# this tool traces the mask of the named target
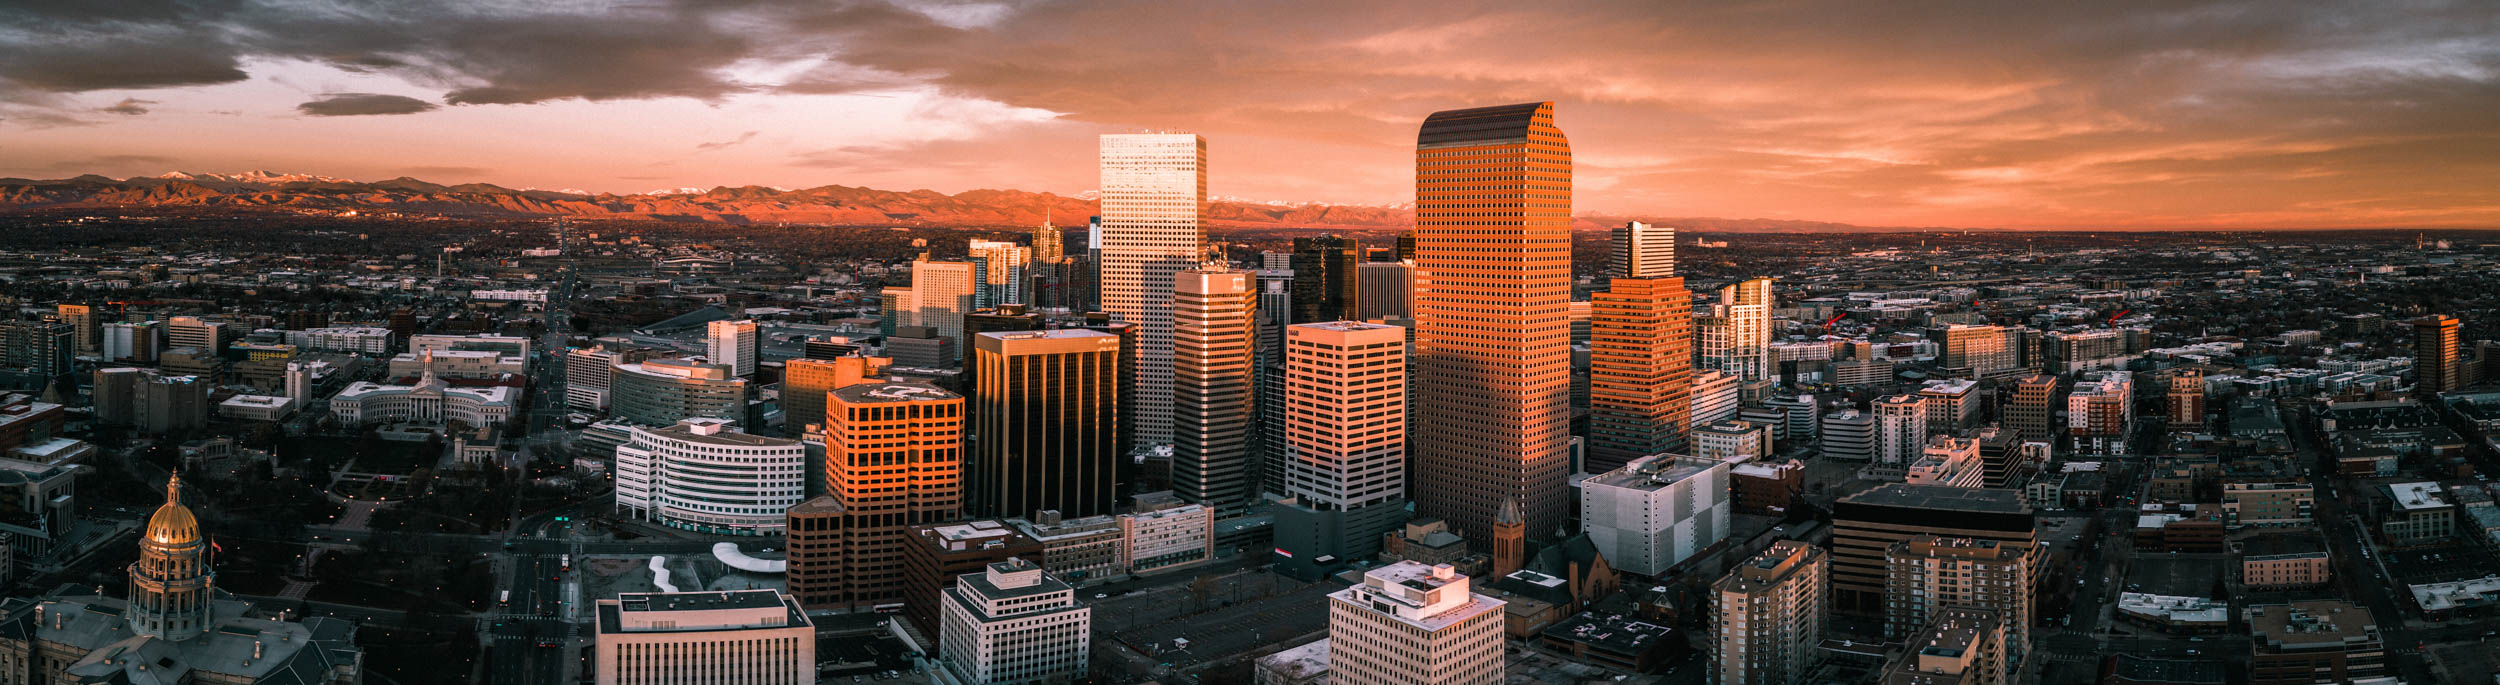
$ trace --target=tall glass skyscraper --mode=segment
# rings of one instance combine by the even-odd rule
[[[1107,134],[1100,137],[1101,274],[1100,285],[1103,310],[1118,320],[1140,325],[1134,403],[1135,447],[1172,442],[1174,277],[1179,272],[1198,265],[1203,242],[1201,219],[1207,204],[1205,141],[1195,134]]]
[[[1252,272],[1212,268],[1187,270],[1177,275],[1176,296],[1174,445],[1171,476],[1173,492],[1181,499],[1229,514],[1242,510],[1259,490],[1249,443],[1253,410],[1256,291]]]
[[[1504,500],[1515,499],[1522,506],[1527,530],[1546,535],[1562,526],[1568,508],[1570,381],[1568,302],[1570,291],[1572,164],[1567,139],[1553,123],[1553,105],[1548,101],[1432,113],[1420,128],[1417,149],[1416,204],[1418,268],[1430,274],[1430,287],[1418,294],[1419,395],[1414,429],[1416,500],[1420,513],[1445,518],[1472,540],[1491,542],[1494,520]]]

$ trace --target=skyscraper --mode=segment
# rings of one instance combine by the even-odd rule
[[[751,320],[724,321],[711,321],[707,325],[707,358],[714,363],[731,367],[733,375],[741,377],[752,377],[755,372],[759,354],[759,337],[756,323]]]
[[[1258,283],[1254,360],[1256,395],[1251,449],[1258,469],[1259,491],[1279,493],[1284,491],[1284,456],[1286,449],[1285,327],[1290,324],[1292,271],[1288,269],[1263,269],[1255,273]]]
[[[2202,371],[2181,368],[2170,375],[2167,391],[2167,403],[2168,421],[2174,429],[2194,430],[2203,428],[2205,415],[2205,383]]]
[[[963,316],[976,310],[980,286],[976,264],[968,261],[932,261],[925,253],[912,264],[912,289],[897,296],[896,309],[902,313],[902,325],[926,326],[935,329],[937,337],[953,340],[959,346],[965,344]]]
[[[79,354],[93,354],[99,350],[102,340],[100,323],[94,316],[93,308],[88,305],[61,304],[56,307],[56,316],[60,322],[71,325],[74,339],[75,352]]]
[[[2033,613],[2034,590],[2031,549],[1988,539],[1919,535],[1895,543],[1886,555],[1885,632],[1886,639],[1906,639],[1938,617],[1947,608],[1979,607],[1996,611],[2005,621],[2008,662],[2019,663],[2029,651],[2029,627]]]
[[[2047,374],[2032,374],[2016,381],[2005,411],[2007,427],[2016,432],[2020,440],[2049,442],[2053,440],[2058,426],[2055,421],[2054,410],[2060,403],[2056,396],[2060,382],[2058,376]]]
[[[1712,614],[1716,627],[1716,639],[1712,641],[1712,682],[1724,685],[1785,685],[1801,681],[1809,667],[1815,663],[1831,597],[1829,588],[1830,562],[1824,551],[1804,542],[1783,540],[1735,568],[1712,585]]]
[[[1611,233],[1611,251],[1608,258],[1607,275],[1614,278],[1667,278],[1675,275],[1674,228],[1651,225],[1633,220],[1624,226],[1613,229]]]
[[[1093,330],[1056,329],[1044,331],[981,334],[974,341],[979,384],[973,399],[976,441],[967,475],[972,485],[970,504],[977,516],[1031,516],[1037,510],[1052,509],[1071,519],[1113,513],[1116,462],[1123,450],[1116,446],[1121,336]]]
[[[1592,296],[1590,407],[1585,472],[1609,472],[1637,458],[1668,452],[1683,452],[1691,424],[1691,295],[1679,277],[1648,278],[1616,277],[1607,291]]]
[[[1700,364],[1702,368],[1718,370],[1736,375],[1740,383],[1762,380],[1773,376],[1769,354],[1770,310],[1774,306],[1770,278],[1754,278],[1722,288],[1707,317],[1701,317],[1696,326],[1700,340]]]
[[[836,373],[851,383],[836,388],[826,398],[823,465],[826,496],[836,505],[829,535],[805,535],[813,544],[802,548],[798,543],[806,532],[793,530],[793,583],[790,591],[811,609],[864,610],[882,604],[900,603],[905,579],[902,566],[907,526],[959,519],[964,504],[964,397],[922,382],[869,375],[870,359],[857,357],[835,361],[847,367]]]
[[[1360,266],[1358,301],[1353,320],[1380,322],[1410,321],[1415,317],[1417,269],[1412,261],[1368,262]]]
[[[2417,394],[2428,395],[2454,390],[2462,386],[2459,360],[2460,338],[2460,321],[2455,317],[2444,315],[2434,315],[2413,321],[2416,383]]]
[[[40,377],[47,383],[54,377],[70,372],[76,344],[73,326],[67,323],[40,321],[0,321],[0,368],[20,369]]]
[[[1296,323],[1312,323],[1358,319],[1360,266],[1363,262],[1363,248],[1355,239],[1332,235],[1295,238],[1289,263],[1294,275],[1292,294],[1294,309],[1292,320]]]
[[[1065,255],[1065,244],[1061,230],[1046,220],[1032,231],[1031,259],[1035,265],[1058,265]]]
[[[1246,507],[1259,489],[1249,447],[1253,402],[1253,353],[1257,295],[1250,272],[1217,268],[1188,270],[1177,274],[1175,292],[1175,387],[1172,489],[1181,499],[1227,513]]]
[[[1033,256],[1030,248],[1007,241],[971,240],[968,244],[968,254],[978,270],[976,308],[993,308],[1005,304],[1023,304],[1027,302],[1023,289]]]
[[[1906,466],[1922,455],[1929,433],[1929,402],[1925,396],[1911,394],[1882,396],[1873,403],[1877,418],[1878,438],[1876,462],[1883,465]]]
[[[1366,559],[1377,553],[1382,536],[1402,523],[1405,498],[1405,348],[1403,327],[1344,321],[1287,326],[1286,412],[1287,444],[1283,452],[1284,489],[1297,506],[1276,509],[1277,548],[1289,554],[1283,564],[1304,571],[1325,570],[1312,563],[1321,558]]]
[[[1417,267],[1430,274],[1430,287],[1419,295],[1419,392],[1415,431],[1417,502],[1421,513],[1443,517],[1472,540],[1490,541],[1494,519],[1504,500],[1518,500],[1529,530],[1541,535],[1558,529],[1568,514],[1570,360],[1567,313],[1570,285],[1571,158],[1567,140],[1553,122],[1553,103],[1542,102],[1437,112],[1426,119],[1417,135]]]
[[[1102,309],[1120,321],[1140,325],[1138,353],[1130,372],[1136,376],[1133,418],[1135,447],[1168,443],[1172,440],[1173,374],[1173,292],[1175,275],[1198,264],[1203,243],[1201,219],[1207,203],[1205,141],[1195,134],[1107,134],[1100,137],[1101,273],[1100,282]]]

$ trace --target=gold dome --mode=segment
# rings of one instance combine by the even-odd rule
[[[200,541],[199,526],[192,512],[181,504],[179,478],[178,474],[169,478],[166,503],[154,512],[148,522],[145,534],[148,541],[162,545],[195,544]]]

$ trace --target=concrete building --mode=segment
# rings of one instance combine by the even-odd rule
[[[2414,372],[2416,393],[2426,397],[2462,388],[2468,380],[2461,372],[2460,338],[2461,322],[2455,317],[2444,315],[2434,315],[2413,321]]]
[[[1124,539],[1117,517],[1105,515],[1069,519],[1052,510],[1040,510],[1029,518],[1006,518],[1006,524],[1043,545],[1041,561],[1048,574],[1072,584],[1081,585],[1110,579],[1126,572]]]
[[[605,412],[609,406],[614,367],[637,363],[656,356],[657,350],[636,348],[625,338],[600,338],[588,347],[567,349],[563,355],[566,407],[571,410],[591,412]]]
[[[630,441],[616,450],[614,465],[614,509],[624,516],[708,534],[745,535],[782,535],[785,530],[784,512],[804,499],[808,466],[804,447],[799,441],[750,435],[736,431],[730,421],[697,417],[664,428],[632,427]]]
[[[1876,457],[1879,432],[1876,417],[1872,414],[1849,409],[1824,415],[1821,422],[1822,452],[1827,458],[1854,461],[1871,461]]]
[[[2371,611],[2366,607],[2339,600],[2316,600],[2247,607],[2245,618],[2251,638],[2250,685],[2305,685],[2322,682],[2352,682],[2389,675],[2387,648],[2382,642]]]
[[[2233,482],[2223,484],[2221,507],[2226,525],[2233,529],[2245,527],[2287,527],[2312,525],[2315,505],[2315,488],[2311,484],[2296,482]]]
[[[2206,385],[2202,371],[2190,369],[2173,371],[2169,376],[2166,389],[2168,422],[2173,430],[2202,430],[2205,425],[2206,401]]]
[[[1107,134],[1100,136],[1100,282],[1102,309],[1116,320],[1138,326],[1137,355],[1127,373],[1134,375],[1134,444],[1118,446],[1121,454],[1138,447],[1169,443],[1172,436],[1174,308],[1176,274],[1201,263],[1204,235],[1201,221],[1208,203],[1206,142],[1194,134],[1145,133],[1141,134]]]
[[[1121,565],[1131,574],[1144,575],[1194,567],[1214,560],[1216,511],[1200,504],[1179,504],[1114,516],[1120,530],[1122,557]]]
[[[1758,555],[1736,566],[1711,585],[1710,609],[1716,633],[1711,645],[1709,682],[1725,685],[1785,685],[1801,682],[1818,657],[1829,604],[1829,559],[1822,550],[1804,542],[1782,539]]]
[[[494,379],[507,376],[521,376],[527,373],[526,357],[485,350],[428,350],[395,354],[388,363],[387,372],[392,379],[423,375],[430,369],[439,377],[454,379]]]
[[[1329,594],[1329,674],[1335,685],[1401,685],[1419,683],[1442,685],[1491,685],[1504,682],[1503,601],[1470,592],[1470,579],[1446,565],[1428,566],[1412,562],[1401,562],[1366,571],[1363,583]]]
[[[1989,325],[1949,324],[1932,331],[1942,350],[1940,364],[1948,370],[1959,370],[1969,378],[1982,378],[1994,376],[2019,367],[2020,351],[2017,347],[2019,341],[2007,335],[2005,327]]]
[[[1181,499],[1230,515],[1245,510],[1259,492],[1249,441],[1253,414],[1256,293],[1251,273],[1217,268],[1185,270],[1175,275],[1174,308],[1171,490]]]
[[[1715,422],[1695,428],[1690,441],[1694,448],[1693,456],[1712,459],[1742,462],[1771,455],[1774,450],[1773,426],[1758,422],[1729,419]]]
[[[935,636],[941,631],[942,593],[962,575],[980,573],[990,564],[1016,559],[1039,559],[1046,553],[1040,542],[995,519],[980,519],[965,522],[915,525],[905,528],[903,613],[923,634]]]
[[[2451,539],[2457,530],[2456,521],[2458,507],[2449,499],[2441,485],[2435,482],[2385,483],[2375,488],[2371,510],[2377,520],[2379,534],[2390,544],[2397,546],[2425,545]]]
[[[2016,663],[2008,654],[2007,625],[2012,621],[1989,609],[1961,607],[1941,610],[1925,627],[1910,635],[1908,650],[1885,666],[1880,682],[1884,685],[2005,685],[2017,674]]]
[[[757,324],[751,320],[723,320],[708,322],[706,334],[706,357],[710,362],[730,367],[732,375],[744,378],[753,376],[760,356],[760,351]]]
[[[1937,485],[1955,487],[1976,488],[1985,486],[1985,465],[1981,456],[1980,441],[1972,438],[1959,438],[1939,435],[1931,439],[1919,458],[1909,465],[1905,482],[1914,485]]]
[[[1055,329],[1044,331],[981,334],[975,339],[978,386],[970,402],[978,440],[969,461],[968,506],[975,515],[998,517],[1027,516],[1046,509],[1079,518],[1112,513],[1118,455],[1125,453],[1117,439],[1120,414],[1121,337],[1086,329]],[[1164,414],[1168,436],[1170,412]]]
[[[1638,459],[1621,469],[1592,477],[1581,483],[1582,531],[1615,569],[1635,575],[1656,576],[1727,538],[1733,505],[1730,500],[1729,461],[1664,454]]]
[[[757,685],[804,685],[817,682],[815,627],[795,597],[770,589],[718,592],[625,593],[614,599],[597,599],[594,627],[594,682],[598,685],[632,685],[644,683],[737,683]]]
[[[1740,384],[1737,376],[1723,371],[1711,370],[1701,370],[1694,373],[1690,385],[1690,425],[1702,425],[1733,417],[1741,408]]]
[[[679,358],[650,360],[613,366],[609,397],[612,418],[655,427],[671,425],[688,418],[716,418],[745,423],[748,419],[748,381],[735,376],[728,366]]]
[[[327,402],[332,415],[341,424],[352,426],[391,422],[402,422],[430,426],[444,426],[456,423],[471,427],[482,427],[500,424],[510,417],[518,402],[516,389],[506,386],[459,387],[451,385],[428,371],[414,385],[387,385],[365,381],[350,384]]]
[[[1416,141],[1416,223],[1418,268],[1430,274],[1430,286],[1419,294],[1417,369],[1419,390],[1414,413],[1414,491],[1418,513],[1442,517],[1470,538],[1487,540],[1506,501],[1522,508],[1528,530],[1549,531],[1563,527],[1569,505],[1571,349],[1569,327],[1572,168],[1568,142],[1555,124],[1552,103],[1521,104],[1435,112],[1423,122]],[[1537,179],[1539,201],[1487,202],[1484,184],[1488,178]],[[1357,647],[1338,642],[1341,654]]]
[[[1416,288],[1419,270],[1412,261],[1394,262],[1365,262],[1358,267],[1359,279],[1358,303],[1356,313],[1358,320],[1377,322],[1411,322],[1416,316]]]
[[[2276,591],[2322,587],[2333,579],[2333,567],[2328,550],[2323,540],[2313,535],[2289,534],[2265,534],[2239,541],[2241,582],[2251,588],[2263,591]]]
[[[1930,431],[1928,398],[1922,395],[1890,395],[1875,400],[1873,407],[1877,422],[1877,447],[1875,462],[1886,465],[1906,466],[1923,455]]]
[[[1746,280],[1723,287],[1706,315],[1695,317],[1695,327],[1698,340],[1698,368],[1733,374],[1742,383],[1774,377],[1769,355],[1771,310],[1775,305],[1772,290],[1772,279],[1766,277]]]
[[[58,304],[55,308],[55,317],[58,321],[71,327],[74,353],[82,355],[95,354],[99,352],[102,346],[103,334],[100,326],[101,321],[96,318],[93,307],[89,305],[69,304]]]
[[[1585,472],[1605,472],[1643,456],[1689,449],[1686,440],[1693,419],[1691,294],[1678,277],[1615,277],[1607,291],[1592,295],[1587,452]],[[1655,267],[1658,256],[1654,252],[1638,267]],[[1672,246],[1665,248],[1664,260],[1672,266]]]
[[[261,421],[272,422],[281,420],[295,411],[296,406],[293,400],[285,397],[256,395],[234,395],[219,404],[218,414],[230,420],[243,421]]]
[[[189,316],[178,316],[167,319],[165,330],[167,347],[192,347],[213,351],[223,349],[224,343],[235,337],[228,323]],[[376,354],[387,352],[389,340],[385,329],[381,347],[370,352]],[[348,345],[349,349],[326,347],[321,348],[350,352],[364,351],[361,345]],[[353,329],[319,329],[325,331],[341,331]]]
[[[0,321],[0,368],[19,370],[46,381],[70,372],[78,346],[77,327],[65,322],[27,321]]]
[[[1282,567],[1307,578],[1343,562],[1370,558],[1379,551],[1383,536],[1405,521],[1407,397],[1404,327],[1368,323],[1334,322],[1293,325],[1286,328],[1286,445],[1283,451],[1284,491],[1291,499],[1276,509],[1276,547],[1283,554]]]
[[[2003,623],[2006,662],[2019,666],[2030,651],[2030,632],[2035,598],[2033,554],[2029,548],[1990,540],[1920,535],[1896,543],[1887,553],[1885,632],[1886,639],[1907,639],[1952,608],[1978,607],[1994,611]]]
[[[1610,231],[1610,250],[1606,267],[1606,275],[1615,279],[1659,279],[1675,277],[1675,228],[1666,226],[1654,226],[1641,222],[1633,221]]]
[[[1965,379],[1928,380],[1917,394],[1927,403],[1928,431],[1931,435],[1957,432],[1975,426],[1978,422],[1981,398],[1976,381]]]
[[[1091,630],[1091,609],[1079,604],[1070,585],[1045,575],[1041,566],[1025,560],[1013,559],[987,565],[983,573],[959,576],[955,585],[943,592],[938,654],[949,674],[966,682],[1014,685],[1072,682],[1088,673]]]
[[[2014,431],[2022,441],[2052,442],[2062,424],[2056,420],[2055,410],[2064,405],[2058,395],[2060,382],[2056,375],[2034,374],[2016,380],[2004,411],[2006,427]]]
[[[392,348],[394,335],[389,328],[367,326],[318,328],[300,332],[301,341],[298,346],[308,350],[350,353],[377,356],[388,353]],[[184,346],[184,340],[205,338],[205,333],[195,333],[188,338],[183,335],[182,317],[176,317],[168,329],[169,341],[175,346]]]
[[[162,328],[158,322],[138,322],[134,323],[106,323],[101,326],[103,338],[101,354],[108,362],[152,363],[156,362],[163,347]]]
[[[975,306],[981,308],[996,308],[1002,305],[1027,303],[1029,299],[1025,290],[1033,256],[1034,249],[1008,241],[970,240],[967,244],[967,256],[977,267],[977,300]]]
[[[907,526],[952,521],[961,517],[964,498],[964,456],[965,398],[922,382],[872,375],[868,357],[835,361],[860,368],[859,380],[829,392],[824,438],[826,492],[838,513],[837,551],[826,557],[810,556],[809,583],[791,585],[811,609],[868,610],[899,606],[903,599]],[[818,574],[814,563],[833,564],[836,570]]]
[[[2002,546],[2018,547],[2035,555],[2030,566],[2036,575],[2042,566],[2032,510],[2021,493],[2003,490],[1900,484],[1887,484],[1841,498],[1834,504],[1832,537],[1834,612],[1857,616],[1880,617],[1885,609],[1888,557],[1893,545],[1920,535],[1991,540]]]
[[[2127,440],[2133,424],[2132,397],[2133,392],[2132,373],[2125,371],[2112,370],[2087,373],[2073,387],[2066,397],[2067,417],[2066,428],[2074,443],[2074,451],[2079,454],[2120,456],[2134,453]]]

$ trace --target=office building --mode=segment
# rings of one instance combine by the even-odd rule
[[[2027,548],[1988,540],[1920,535],[1898,542],[1887,552],[1886,639],[1906,639],[1952,608],[1978,607],[1994,611],[2002,621],[2007,662],[2019,665],[2030,651],[2029,627],[2033,618],[2034,586],[2033,553]]]
[[[1383,536],[1404,523],[1406,439],[1406,359],[1403,327],[1351,322],[1288,325],[1286,336],[1286,443],[1282,452],[1283,492],[1291,497],[1290,504],[1276,508],[1275,538],[1281,567],[1306,578],[1328,569],[1332,563],[1368,559],[1377,553]]]
[[[978,271],[976,282],[976,308],[994,308],[1008,304],[1024,304],[1028,302],[1024,289],[1033,257],[1031,248],[1005,241],[971,240],[967,246],[969,258]]]
[[[1131,407],[1135,445],[1123,445],[1120,450],[1170,443],[1172,432],[1173,385],[1174,279],[1179,272],[1200,265],[1204,239],[1201,221],[1207,204],[1207,164],[1205,140],[1193,134],[1107,134],[1100,137],[1101,277],[1102,309],[1116,320],[1138,326],[1137,356],[1130,361],[1135,386]]]
[[[166,320],[166,342],[168,347],[194,347],[207,350],[220,350],[232,336],[227,323],[190,316],[177,316]],[[383,348],[371,350],[374,354],[387,351],[387,338]],[[360,349],[345,349],[340,351],[363,351]]]
[[[650,426],[668,426],[689,418],[717,418],[744,423],[747,419],[747,380],[735,377],[728,366],[679,358],[646,360],[641,362],[613,365],[611,380],[611,414],[614,418]]]
[[[1994,488],[2021,487],[2050,461],[2051,451],[2048,443],[2019,441],[2016,432],[2000,427],[1992,426],[1979,430],[1976,435],[1981,460],[1982,480],[1981,486]]]
[[[1754,278],[1726,286],[1719,291],[1717,301],[1711,305],[1706,316],[1697,316],[1695,327],[1699,345],[1699,368],[1721,371],[1735,375],[1739,381],[1747,382],[1773,378],[1775,369],[1770,366],[1770,314],[1774,304],[1771,278]]]
[[[972,486],[967,501],[976,516],[1027,516],[1048,508],[1076,518],[1112,513],[1117,462],[1125,450],[1116,444],[1123,337],[1086,329],[1055,329],[1044,331],[982,334],[975,340],[979,385],[971,401],[978,436],[966,475]]]
[[[2032,374],[2014,382],[2010,399],[2005,408],[2005,423],[2022,441],[2054,442],[2061,424],[2056,420],[2055,411],[2064,404],[2059,397],[2059,377],[2048,374]]]
[[[2088,372],[2080,377],[2066,397],[2067,419],[2066,428],[2074,443],[2074,452],[2087,455],[2124,455],[2134,453],[2127,440],[2133,424],[2132,399],[2133,392],[2132,375],[2127,371],[2112,370]]]
[[[103,340],[101,354],[107,361],[118,362],[151,363],[156,362],[163,347],[160,323],[151,321],[134,323],[107,323],[102,326]]]
[[[572,410],[590,412],[605,412],[609,407],[615,366],[637,363],[655,357],[659,351],[636,347],[624,337],[597,338],[590,347],[566,349],[564,353],[564,376],[566,407]]]
[[[81,355],[96,354],[101,348],[102,340],[101,321],[96,318],[93,308],[88,305],[60,304],[55,307],[55,317],[58,321],[71,327],[74,352]]]
[[[1908,636],[1909,648],[1885,666],[1880,682],[1884,685],[2006,685],[2017,672],[2016,663],[2009,653],[2008,629],[2012,619],[1986,608],[1956,607],[1941,610],[1923,627]]]
[[[1291,323],[1291,270],[1263,270],[1256,273],[1260,289],[1257,297],[1255,341],[1253,353],[1255,392],[1251,446],[1260,493],[1283,493],[1286,443],[1285,327]]]
[[[1874,407],[1878,425],[1878,448],[1875,461],[1886,465],[1905,466],[1922,455],[1929,433],[1928,398],[1920,395],[1890,395],[1875,400]]]
[[[1448,565],[1428,566],[1408,560],[1368,570],[1360,584],[1329,594],[1330,682],[1340,685],[1403,685],[1422,682],[1438,685],[1490,685],[1504,682],[1504,601],[1470,592],[1470,579]],[[1428,236],[1424,250],[1432,250]]]
[[[1855,461],[1873,461],[1878,451],[1879,432],[1875,415],[1850,408],[1822,416],[1820,427],[1822,452],[1826,458]]]
[[[1684,451],[1692,419],[1691,295],[1679,277],[1617,277],[1606,291],[1593,295],[1590,339],[1589,408],[1586,472],[1607,472],[1647,455]],[[1623,229],[1617,229],[1618,251],[1623,249]],[[1672,246],[1666,248],[1667,263],[1672,264]]]
[[[1091,609],[1079,604],[1068,584],[1046,576],[1042,568],[1029,560],[1013,559],[987,565],[982,573],[962,575],[943,595],[938,651],[940,660],[953,676],[967,682],[1015,685],[1072,682],[1088,673],[1091,630]]]
[[[802,358],[816,360],[827,360],[860,354],[866,347],[848,336],[809,336],[802,343]]]
[[[291,341],[300,339],[299,346],[306,350],[336,352],[378,356],[391,352],[396,334],[389,328],[366,326],[346,326],[312,329],[288,336]],[[195,332],[188,338],[179,334],[184,331],[180,323],[185,317],[175,317],[168,328],[168,341],[173,346],[184,346],[186,339],[199,340],[211,337],[224,338],[224,323],[212,324],[215,328],[215,335],[205,331]],[[222,345],[209,349],[222,349]]]
[[[1430,277],[1430,287],[1419,295],[1418,384],[1414,432],[1416,502],[1421,513],[1444,518],[1471,540],[1490,541],[1494,518],[1506,501],[1517,501],[1529,530],[1555,531],[1566,519],[1570,470],[1570,349],[1567,314],[1570,286],[1571,158],[1549,102],[1442,111],[1427,117],[1417,136],[1417,264]]]
[[[1908,465],[1905,482],[1914,485],[1934,485],[1954,487],[1976,488],[1985,486],[1986,468],[1981,453],[1981,441],[1975,438],[1959,438],[1946,435],[1932,436],[1919,456]]]
[[[805,685],[817,682],[816,638],[813,624],[795,598],[772,589],[731,591],[624,593],[613,599],[598,599],[595,606],[593,671],[595,685],[632,685],[650,683],[736,683],[756,685]]]
[[[1581,530],[1615,569],[1634,575],[1656,577],[1726,539],[1730,532],[1731,499],[1730,462],[1664,453],[1639,459],[1619,469],[1589,478],[1581,483]]]
[[[1365,262],[1357,268],[1359,284],[1355,320],[1378,322],[1412,322],[1416,313],[1416,289],[1418,269],[1412,261],[1395,262]]]
[[[1966,378],[1985,378],[2020,369],[2019,336],[2010,335],[2005,327],[1990,325],[1948,324],[1932,331],[1932,337],[1939,345],[1941,353],[1940,363],[1949,371],[1956,371]]]
[[[1917,394],[1924,400],[1929,435],[1956,433],[1977,425],[1980,415],[1981,395],[1977,389],[1978,382],[1967,379],[1940,379],[1927,381]]]
[[[860,611],[901,605],[906,579],[904,552],[909,543],[907,526],[955,521],[963,511],[964,397],[922,382],[873,375],[870,358],[840,359],[844,383],[828,394],[826,422],[823,429],[825,498],[831,500],[830,530],[810,538],[809,547],[801,548],[794,532],[792,554],[808,551],[804,584],[794,557],[791,589],[810,610]],[[832,545],[835,552],[821,555],[818,545]]]
[[[2022,548],[2033,555],[2030,567],[2034,575],[2040,572],[2041,550],[2037,547],[2032,509],[2019,492],[2004,490],[1899,484],[1895,482],[1840,498],[1834,505],[1832,542],[1834,611],[1855,616],[1881,617],[1885,609],[1888,555],[1894,545],[1918,535],[1994,541],[1998,545]]]
[[[1165,496],[1159,503],[1147,504],[1148,497],[1140,496],[1138,510],[1113,516],[1119,530],[1122,568],[1129,574],[1142,575],[1180,570],[1210,562],[1214,557],[1216,510],[1197,504],[1185,504]]]
[[[631,427],[629,442],[616,450],[614,465],[614,509],[623,516],[708,534],[735,535],[781,535],[784,531],[784,512],[804,499],[808,463],[800,441],[750,435],[736,431],[727,420],[696,417],[664,428]]]
[[[961,359],[958,338],[944,335],[936,327],[917,325],[896,326],[894,333],[886,337],[881,353],[894,361],[895,366],[942,371],[952,369]]]
[[[1771,424],[1731,419],[1711,423],[1694,429],[1692,437],[1693,455],[1702,458],[1742,463],[1768,456],[1774,451],[1774,441]]]
[[[1040,542],[995,519],[981,519],[961,522],[907,526],[905,534],[903,615],[925,635],[940,635],[943,591],[963,575],[981,573],[989,564],[1018,559],[1041,559],[1045,552]]]
[[[706,339],[707,349],[706,357],[710,362],[730,367],[733,375],[740,377],[752,377],[759,361],[759,337],[756,323],[751,320],[723,321],[708,322]]]
[[[1716,631],[1710,656],[1711,682],[1723,685],[1788,685],[1802,681],[1821,649],[1820,642],[1828,618],[1830,562],[1823,550],[1798,540],[1778,540],[1762,553],[1736,566],[1712,584],[1711,615]]]
[[[1691,397],[1691,425],[1701,425],[1734,417],[1742,409],[1740,382],[1735,374],[1716,370],[1696,370],[1691,377],[1690,389]]]
[[[1665,226],[1654,226],[1633,220],[1624,226],[1612,229],[1606,275],[1615,279],[1662,279],[1675,277],[1675,228]]]
[[[1355,239],[1334,235],[1295,238],[1288,266],[1294,273],[1294,281],[1291,289],[1294,307],[1291,320],[1296,323],[1317,323],[1358,319],[1360,265],[1364,263],[1362,246]]]
[[[77,343],[76,327],[68,323],[37,321],[0,321],[0,368],[21,370],[46,382],[71,371]]]
[[[797,436],[810,432],[808,426],[821,426],[825,421],[827,401],[827,394],[840,385],[843,377],[838,370],[840,359],[794,358],[784,362],[779,403],[783,411],[784,435]]]
[[[2249,681],[2250,685],[2302,685],[2325,682],[2340,683],[2361,681],[2390,675],[2390,657],[2378,631],[2372,611],[2366,607],[2341,600],[2312,600],[2247,607],[2246,620],[2252,640]]]
[[[1066,256],[1065,243],[1062,230],[1051,223],[1047,219],[1034,228],[1031,234],[1030,256],[1033,264],[1045,268],[1060,264]]]
[[[1177,274],[1174,292],[1174,391],[1171,490],[1183,500],[1230,514],[1246,508],[1258,492],[1257,475],[1249,446],[1254,397],[1253,363],[1256,299],[1250,272],[1219,269],[1190,269]]]
[[[897,326],[923,326],[934,329],[934,337],[954,341],[959,345],[965,340],[963,316],[979,309],[979,265],[969,261],[933,260],[924,252],[912,264],[912,287],[907,290],[887,289],[892,294]]]
[[[2468,380],[2461,375],[2460,342],[2461,322],[2455,317],[2444,315],[2432,315],[2412,322],[2413,333],[2415,386],[2417,393],[2428,396],[2461,388]]]

